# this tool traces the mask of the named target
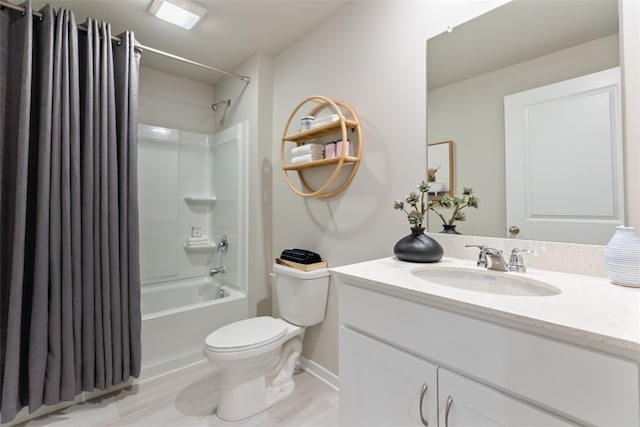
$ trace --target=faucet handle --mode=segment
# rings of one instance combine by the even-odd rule
[[[488,264],[487,262],[486,251],[487,247],[484,245],[476,245],[468,244],[464,246],[466,247],[464,248],[477,248],[480,250],[478,259],[477,264],[477,266],[486,268]]]
[[[218,242],[217,241],[216,248],[216,252],[221,252],[225,255],[228,251],[229,247],[229,243],[227,235],[223,234]]]
[[[511,256],[520,256],[521,254],[525,254],[537,256],[541,255],[541,252],[533,250],[527,249],[516,248],[518,247],[512,249]]]
[[[509,265],[509,270],[512,271],[522,272],[526,272],[526,268],[522,254],[525,254],[537,256],[541,254],[540,252],[534,250],[517,248],[513,248],[510,258]]]

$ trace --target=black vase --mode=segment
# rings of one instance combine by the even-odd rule
[[[411,234],[404,237],[397,242],[394,247],[394,253],[398,259],[404,261],[422,263],[429,263],[438,262],[443,256],[444,252],[442,246],[435,240],[424,234],[424,227],[411,227]]]
[[[456,225],[451,225],[443,224],[443,230],[439,232],[445,234],[453,234],[460,235],[463,233],[459,233],[457,230],[456,232]]]

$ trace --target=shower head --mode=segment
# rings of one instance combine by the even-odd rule
[[[230,106],[231,102],[230,98],[229,100],[225,100],[221,101],[211,104],[211,107],[215,113],[218,109],[219,108],[224,105],[228,108]]]

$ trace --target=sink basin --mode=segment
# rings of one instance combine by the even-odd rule
[[[556,295],[560,293],[559,289],[549,284],[522,276],[511,273],[499,272],[488,270],[479,270],[459,268],[419,268],[411,271],[411,274],[426,281],[446,286],[477,292],[505,295],[518,296],[549,296]]]

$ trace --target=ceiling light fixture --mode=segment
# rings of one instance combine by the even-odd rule
[[[186,0],[154,0],[150,7],[149,12],[155,16],[168,22],[183,28],[189,30],[206,14],[207,10],[204,8],[196,4]]]

